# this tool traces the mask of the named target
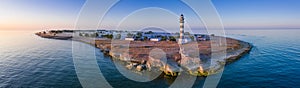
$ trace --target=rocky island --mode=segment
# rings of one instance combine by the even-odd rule
[[[188,32],[184,32],[184,17],[185,16],[181,15],[179,20],[180,24],[180,32],[178,33],[157,32],[149,31],[127,31],[105,30],[76,30],[78,31],[70,30],[53,30],[36,33],[36,35],[46,38],[59,39],[69,39],[86,43],[90,44],[98,48],[100,48],[103,53],[110,56],[115,60],[123,61],[127,63],[126,66],[129,70],[144,71],[163,71],[165,75],[170,76],[177,76],[183,73],[187,73],[196,76],[207,76],[216,73],[223,68],[226,64],[234,61],[238,59],[242,56],[250,51],[252,47],[249,43],[242,41],[230,38],[220,36],[199,34],[192,34]]]
[[[66,39],[83,42],[94,46],[98,48],[105,54],[111,56],[113,60],[119,60],[128,63],[124,66],[129,70],[144,71],[154,71],[158,70],[163,71],[165,75],[170,76],[177,76],[184,72],[196,76],[207,76],[216,73],[222,67],[226,65],[226,63],[230,63],[238,59],[242,56],[250,51],[252,47],[249,43],[235,39],[218,36],[211,35],[195,34],[188,34],[189,36],[185,38],[186,43],[178,43],[178,37],[174,37],[179,33],[163,33],[148,31],[150,32],[128,32],[120,31],[98,30],[93,32],[89,31],[72,31],[50,30],[52,31],[39,32],[35,34],[43,38],[62,39]],[[217,45],[221,47],[220,50],[212,51],[212,47],[215,46],[214,41],[221,39],[226,40],[226,45]],[[226,52],[226,56],[217,56],[217,59],[212,60],[212,52]],[[147,35],[154,35],[155,39]],[[123,37],[124,34],[128,34]]]

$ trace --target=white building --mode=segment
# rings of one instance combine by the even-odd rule
[[[136,39],[132,38],[125,38],[125,40],[130,41],[134,41]]]
[[[151,38],[150,41],[160,41],[162,39],[160,38]]]

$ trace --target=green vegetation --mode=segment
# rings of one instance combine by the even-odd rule
[[[121,34],[117,34],[114,38],[115,39],[121,39]]]
[[[94,34],[90,34],[90,37],[98,37],[100,35],[97,33],[92,33]]]
[[[139,38],[143,37],[142,36],[142,32],[138,32],[136,37]]]
[[[108,35],[103,35],[101,36],[107,38],[112,39],[113,37],[113,35],[112,34],[106,34]]]
[[[195,39],[193,35],[191,35],[189,36],[192,41],[196,40]]]
[[[89,37],[89,34],[85,33],[84,36],[85,37]]]
[[[162,36],[161,39],[161,41],[166,41],[167,40],[167,36]]]
[[[70,32],[75,32],[72,30],[51,30],[48,32],[53,33],[57,33]]]
[[[57,30],[51,30],[48,32],[53,33],[57,33],[55,34],[59,33],[63,33],[63,31]]]
[[[128,32],[127,37],[133,37],[134,35],[130,33],[129,34]]]
[[[170,36],[169,39],[171,41],[176,41],[176,38],[174,36]]]
[[[153,34],[155,32],[150,31],[149,32],[145,32],[145,34]]]
[[[147,41],[148,39],[148,37],[144,37],[144,41]]]

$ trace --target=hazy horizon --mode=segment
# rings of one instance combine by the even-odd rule
[[[24,30],[29,30],[62,29],[73,29],[76,25],[76,21],[81,9],[86,1],[84,0],[12,0],[2,0],[0,4],[0,11],[2,11],[0,18],[0,31],[7,30],[17,31]],[[280,28],[295,29],[300,28],[300,20],[296,20],[300,18],[300,14],[297,8],[300,8],[300,1],[294,0],[233,0],[229,1],[215,0],[211,0],[219,14],[225,29],[248,29],[252,28],[271,29]],[[185,24],[190,28],[205,28],[204,24],[202,23],[201,18],[197,20],[197,16],[190,8],[190,7],[183,3],[179,0],[173,1],[165,1],[153,0],[149,1],[141,0],[135,0],[125,1],[123,0],[114,5],[103,20],[103,22],[98,29],[111,29],[115,26],[114,21],[121,21],[123,16],[131,13],[137,10],[142,10],[135,13],[129,16],[130,20],[125,20],[126,23],[122,24],[123,28],[138,30],[138,26],[146,26],[144,25],[135,25],[138,24],[151,24],[155,25],[160,24],[165,26],[169,29],[178,29],[178,16],[182,13],[185,15],[187,23]],[[149,9],[143,10],[139,9],[148,7],[156,7],[162,9]],[[83,26],[82,29],[86,29]],[[86,24],[89,25],[88,21]]]

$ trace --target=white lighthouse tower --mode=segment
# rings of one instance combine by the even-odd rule
[[[183,14],[181,14],[180,19],[180,38],[177,40],[179,40],[178,43],[180,44],[184,44],[186,42],[184,36],[184,18]]]

